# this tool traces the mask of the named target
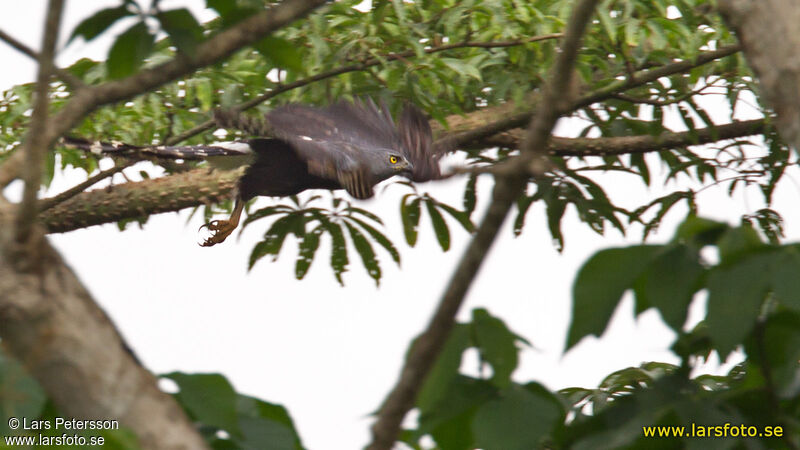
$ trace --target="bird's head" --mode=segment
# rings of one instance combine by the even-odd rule
[[[388,148],[382,149],[372,149],[372,151],[364,153],[366,166],[372,176],[373,183],[376,183],[389,178],[395,175],[406,175],[411,173],[413,169],[412,163],[399,150]]]
[[[387,156],[387,162],[389,166],[394,173],[403,174],[410,174],[413,170],[413,166],[409,160],[404,156],[400,154],[394,153],[389,153]]]

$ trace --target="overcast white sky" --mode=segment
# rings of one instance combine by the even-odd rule
[[[424,215],[417,248],[408,248],[401,234],[398,200],[406,189],[395,185],[371,200],[357,203],[385,218],[388,235],[402,252],[402,269],[378,249],[385,275],[379,288],[366,276],[354,252],[344,288],[337,284],[328,265],[324,245],[304,282],[294,280],[295,241],[290,237],[277,263],[262,259],[249,274],[246,269],[248,255],[268,223],[255,223],[241,237],[212,248],[198,247],[199,216],[187,222],[188,212],[153,216],[142,231],[136,227],[121,233],[114,224],[51,236],[51,240],[112,318],[143,363],[154,372],[220,372],[241,392],[287,406],[306,446],[312,449],[352,449],[368,442],[369,414],[376,409],[397,378],[407,343],[423,329],[469,237],[452,222],[453,249],[442,254]],[[520,381],[538,380],[553,390],[571,386],[595,387],[610,372],[647,361],[679,362],[668,350],[674,335],[651,310],[634,321],[631,297],[624,301],[614,316],[611,331],[600,339],[587,338],[568,354],[562,354],[569,317],[571,284],[579,265],[600,248],[640,242],[640,232],[634,227],[627,238],[612,230],[603,238],[577,222],[575,212],[569,209],[564,222],[566,249],[561,255],[553,248],[541,205],[530,210],[524,235],[515,239],[506,225],[458,317],[467,320],[473,307],[483,307],[505,320],[511,329],[530,340],[536,349],[525,349],[514,378]],[[0,4],[0,29],[38,49],[45,0]],[[736,222],[741,214],[760,209],[760,197],[754,193],[727,198],[724,188],[711,188],[700,196],[701,215]],[[641,205],[660,194],[635,180],[618,175],[599,177],[612,197],[628,207]],[[35,79],[33,62],[1,43],[0,89]],[[777,208],[786,214],[786,228],[791,240],[800,236],[798,212],[784,206],[797,204],[798,186],[786,181],[777,192]],[[103,59],[111,40],[109,36],[89,45],[78,41],[60,54],[59,63],[63,66],[80,57]],[[90,13],[118,1],[69,1],[63,26],[65,34]],[[460,205],[462,179],[419,186],[437,198]],[[47,195],[52,195],[86,178],[83,171],[69,170],[57,177]],[[677,207],[651,241],[667,241],[685,211]],[[202,1],[164,1],[162,6],[190,4],[202,21],[212,17]],[[479,184],[479,219],[492,182],[482,178]],[[697,297],[689,322],[696,323],[704,313],[703,298]],[[464,368],[473,373],[477,363],[474,354],[464,360]],[[560,134],[576,133],[566,121],[559,126]],[[714,117],[723,123],[730,113],[718,108]],[[14,184],[4,193],[13,199],[21,188]],[[262,198],[261,207],[275,201]],[[650,170],[665,172],[654,163]]]

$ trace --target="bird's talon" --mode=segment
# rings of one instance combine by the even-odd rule
[[[211,232],[211,236],[198,245],[205,247],[209,247],[221,243],[233,232],[237,225],[227,220],[213,220],[201,226],[199,231],[206,227]]]

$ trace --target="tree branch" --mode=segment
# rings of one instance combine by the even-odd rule
[[[796,30],[797,22],[800,18],[800,6],[795,0],[765,0],[758,2],[739,0],[720,0],[719,10],[725,20],[734,30],[744,49],[744,53],[748,63],[757,76],[762,97],[776,113],[776,127],[785,141],[796,149],[800,151],[800,60],[797,49],[800,44],[800,35]]]
[[[5,188],[19,177],[25,162],[25,154],[17,150],[8,157],[0,166],[0,190]]]
[[[13,48],[35,60],[39,60],[39,55],[32,49],[31,49],[5,32],[0,29],[0,39]],[[81,80],[65,70],[57,67],[53,67],[54,73],[63,81],[72,88],[77,89],[85,86]]]
[[[219,33],[198,46],[193,60],[181,53],[169,61],[152,68],[143,70],[125,79],[112,81],[78,90],[59,112],[54,115],[42,139],[49,146],[97,107],[106,104],[127,99],[153,89],[165,83],[179,78],[197,69],[214,63],[223,59],[243,47],[251,44],[290,22],[299,18],[326,2],[325,0],[287,0],[247,19]],[[22,162],[13,155],[0,168],[0,186],[5,186],[18,177]]]
[[[505,177],[497,178],[490,205],[481,224],[462,257],[428,326],[411,349],[397,383],[385,400],[372,427],[373,441],[367,448],[373,450],[392,448],[399,432],[402,420],[414,404],[417,395],[429,371],[436,359],[455,322],[455,317],[471,284],[474,279],[514,201],[524,187],[528,175],[520,170]],[[596,4],[596,0],[582,0],[574,9],[568,24],[561,50],[544,92],[544,107],[533,120],[531,131],[524,147],[524,152],[541,155],[550,132],[562,110],[563,102],[557,101],[557,96],[564,91],[562,83],[569,82],[582,35]]]
[[[181,53],[171,60],[152,68],[142,70],[126,79],[108,82],[81,90],[54,116],[53,126],[48,129],[47,140],[52,142],[72,128],[79,120],[99,106],[127,99],[153,89],[163,84],[186,75],[199,68],[210,65],[223,59],[245,46],[252,44],[277,29],[305,15],[327,1],[323,0],[287,0],[247,19],[230,28],[226,29],[199,45],[193,59]]]
[[[361,63],[344,66],[327,71],[286,84],[282,84],[264,94],[235,106],[231,109],[245,111],[283,93],[323,80],[347,73],[367,70],[369,68],[383,63],[385,61],[405,60],[416,55],[414,49],[405,52],[388,54],[381,58],[371,58]],[[550,34],[509,41],[491,41],[477,42],[469,41],[438,46],[425,49],[423,53],[432,54],[449,50],[464,48],[502,48],[515,46],[562,37],[561,33]],[[211,130],[217,126],[215,120],[210,119],[166,141],[165,145],[173,145],[181,142],[205,131]]]
[[[51,209],[41,213],[40,219],[50,232],[66,232],[85,227],[139,217],[144,215],[168,212],[226,199],[234,187],[238,172],[210,172],[204,169],[161,178],[117,185],[112,188],[83,192]],[[764,133],[765,119],[747,120],[714,127],[697,129],[693,132],[664,133],[659,136],[635,136],[600,138],[574,138],[552,137],[547,151],[550,156],[600,156],[650,152],[691,145],[700,145]],[[516,129],[479,142],[481,148],[496,146],[519,148],[522,135],[522,129]],[[135,202],[130,206],[125,206],[128,201]]]
[[[692,132],[665,132],[657,136],[645,135],[596,138],[576,138],[552,137],[548,146],[547,154],[554,156],[600,156],[655,152],[678,147],[707,144],[723,140],[761,134],[765,131],[765,119],[756,119],[745,121],[737,121],[727,124],[697,129]],[[478,148],[500,147],[511,148],[520,148],[523,133],[521,129],[515,129],[507,132],[497,134],[471,144]]]
[[[35,248],[27,245],[38,211],[37,196],[41,183],[41,175],[45,157],[50,145],[44,137],[48,127],[49,83],[53,67],[53,61],[63,7],[63,0],[50,0],[45,20],[42,49],[38,62],[39,66],[33,109],[30,126],[25,139],[19,151],[25,155],[25,164],[23,168],[24,190],[15,225],[15,239],[17,243],[26,247],[19,255],[18,261],[20,265],[35,265],[38,253]]]
[[[40,200],[39,205],[40,213],[77,195],[98,182],[119,172],[133,164],[129,163],[127,164],[122,164],[100,172],[90,177],[86,180],[72,187],[67,190],[52,197]]]
[[[235,187],[238,179],[243,174],[242,170],[212,172],[207,169],[198,169],[166,177],[118,185],[105,189],[99,189],[82,193],[41,213],[40,220],[49,232],[65,232],[86,227],[159,213],[177,211],[184,208],[217,202],[227,199]]]
[[[478,110],[461,117],[455,116],[448,119],[448,125],[446,129],[436,122],[432,123],[433,132],[438,134],[441,148],[458,148],[475,141],[479,141],[501,132],[525,126],[531,119],[539,104],[538,96],[534,94],[527,98],[527,103],[532,106],[521,111],[517,105],[508,103]],[[656,68],[639,71],[632,76],[581,96],[571,105],[571,109],[577,109],[612,97],[617,94],[643,85],[663,77],[680,73],[741,51],[739,45],[731,45],[712,51],[699,53],[694,60],[679,61]],[[500,116],[499,120],[493,119]]]

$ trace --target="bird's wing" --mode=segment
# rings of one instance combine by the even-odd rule
[[[378,181],[370,172],[365,153],[378,148],[384,149],[391,148],[397,149],[399,154],[403,154],[402,143],[390,115],[385,108],[379,108],[371,101],[363,102],[357,101],[353,103],[341,101],[325,108],[318,108],[296,104],[279,107],[267,114],[267,120],[274,136],[290,143],[307,163],[310,173],[337,181],[355,198],[370,198],[373,194],[372,186]]]
[[[441,178],[439,163],[442,154],[435,151],[431,128],[429,122],[420,110],[412,104],[406,104],[398,121],[397,128],[402,140],[406,158],[412,163],[413,169],[411,177],[413,181],[427,181]]]

